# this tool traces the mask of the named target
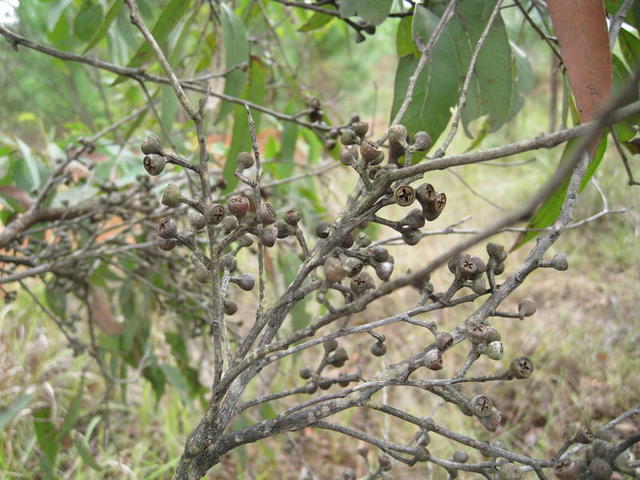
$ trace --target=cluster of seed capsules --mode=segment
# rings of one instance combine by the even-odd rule
[[[168,216],[160,220],[156,227],[159,248],[166,251],[171,250],[181,243],[193,251],[193,278],[200,283],[209,283],[213,274],[212,261],[201,252],[196,256],[195,251],[199,251],[194,239],[197,233],[209,230],[218,240],[219,245],[234,242],[239,246],[234,253],[220,256],[220,266],[224,271],[233,272],[236,268],[235,254],[242,248],[250,248],[256,238],[260,244],[266,247],[273,247],[278,238],[282,239],[297,234],[301,215],[300,210],[294,207],[285,210],[279,220],[274,208],[269,202],[263,201],[257,206],[252,195],[233,194],[226,200],[226,204],[195,201],[181,194],[179,185],[169,182],[162,195],[161,202],[166,207],[175,208],[184,204],[190,207],[188,214],[189,228],[179,232],[177,222]],[[169,162],[184,166],[175,155],[164,151],[157,136],[149,134],[142,143],[141,149],[144,154],[143,165],[148,174],[154,176],[161,174]],[[228,280],[244,290],[252,290],[255,284],[254,274],[245,273],[238,276],[230,276]],[[253,155],[248,152],[242,152],[238,155],[236,163],[238,174],[254,165]],[[223,304],[224,313],[231,316],[238,310],[237,303],[225,298]],[[216,184],[215,188],[225,186]]]

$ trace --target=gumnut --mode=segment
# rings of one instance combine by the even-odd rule
[[[148,134],[143,140],[140,147],[143,154],[148,155],[156,155],[163,156],[164,154],[159,137],[153,134]]]
[[[164,218],[158,223],[157,228],[157,233],[159,237],[166,239],[176,237],[177,233],[177,226],[174,220],[170,218]]]
[[[415,150],[420,151],[425,151],[430,148],[432,144],[432,140],[429,134],[423,131],[420,131],[415,134],[413,141],[413,146]]]
[[[437,349],[431,349],[425,353],[423,362],[424,366],[432,370],[439,370],[443,368],[443,361],[441,352]]]
[[[164,169],[166,164],[166,160],[162,156],[154,154],[149,154],[151,155],[146,155],[143,159],[143,166],[148,174],[152,176],[156,176],[162,173]]]
[[[179,187],[174,183],[169,183],[164,192],[161,201],[162,204],[170,208],[179,206],[181,202],[182,197],[180,193]]]

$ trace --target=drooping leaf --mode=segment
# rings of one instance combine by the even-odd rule
[[[151,32],[161,48],[166,52],[169,35],[190,6],[191,0],[171,0],[163,10],[155,24],[151,30]],[[149,43],[145,41],[138,49],[126,66],[130,68],[136,68],[140,67],[154,56],[153,50]],[[112,84],[117,85],[128,78],[120,75]]]
[[[568,178],[559,188],[542,203],[526,226],[527,229],[540,229],[548,227],[556,221],[561,211],[562,205],[565,199],[569,183]],[[605,134],[598,144],[594,156],[590,161],[580,186],[580,192],[583,190],[597,169],[601,161],[606,150],[607,138]],[[565,162],[572,156],[580,142],[580,139],[573,139],[566,143],[560,161],[560,165]],[[519,235],[512,249],[517,249],[532,239],[537,237],[540,233],[539,231],[529,231]]]
[[[62,437],[68,434],[76,424],[80,415],[80,411],[82,399],[82,395],[84,386],[84,377],[79,386],[78,391],[71,401],[64,420],[60,428],[60,436]]]
[[[575,99],[581,122],[587,122],[593,118],[598,109],[609,96],[611,88],[611,58],[604,6],[601,0],[577,0],[569,2],[562,0],[548,0],[548,6],[555,32],[559,42],[563,61]]]
[[[640,39],[635,35],[622,26],[619,32],[619,38],[620,46],[623,56],[632,69],[636,68],[640,63]]]
[[[419,51],[413,39],[412,24],[412,17],[404,17],[398,24],[396,35],[396,50],[398,58],[411,54],[417,56],[419,55]]]
[[[93,469],[99,471],[104,468],[96,461],[95,457],[92,452],[89,444],[86,437],[77,431],[73,431],[73,438],[75,446],[80,456],[84,463]]]
[[[21,411],[28,406],[31,400],[32,395],[28,393],[21,393],[11,402],[7,405],[0,408],[0,431]]]
[[[83,52],[85,54],[97,45],[107,32],[110,26],[124,4],[124,0],[114,0],[110,7],[99,28],[96,30],[88,44],[85,48]]]
[[[315,30],[320,28],[327,24],[335,18],[334,16],[319,12],[314,12],[311,16],[297,31],[303,32],[307,32]],[[337,8],[333,5],[327,5],[322,8],[335,11]]]
[[[234,109],[234,121],[232,135],[232,142],[227,157],[223,171],[223,177],[227,184],[225,191],[232,191],[238,181],[234,174],[236,166],[236,159],[239,152],[246,151],[251,151],[252,145],[249,130],[247,113],[244,106],[236,105]],[[242,97],[256,103],[262,103],[266,94],[266,81],[268,72],[261,60],[256,57],[252,57],[249,72],[249,80],[246,86]],[[260,121],[260,113],[253,110],[252,115],[256,125],[256,131]]]
[[[449,122],[452,108],[457,102],[473,51],[496,2],[485,2],[462,2],[440,36],[433,49],[430,61],[416,81],[411,103],[400,121],[412,134],[419,130],[425,130],[434,138],[438,138]],[[513,52],[508,40],[504,23],[498,15],[479,54],[467,95],[467,103],[462,116],[464,130],[469,134],[469,124],[476,119],[486,115],[489,132],[495,131],[517,112],[523,103],[522,97],[526,92],[528,71],[521,73],[520,68],[528,65],[525,59]],[[409,45],[405,40],[402,51],[409,53],[400,59],[396,73],[393,104],[391,118],[395,116],[406,97],[409,79],[414,73],[419,60],[409,50]],[[439,20],[437,13],[441,13],[441,9],[432,10],[420,7],[415,10],[412,26],[413,37],[427,44]],[[514,85],[514,79],[522,78],[522,83]]]
[[[102,24],[103,16],[102,6],[98,3],[90,3],[83,8],[74,19],[73,30],[76,37],[83,41],[89,41],[93,36],[96,31],[96,26]]]
[[[378,25],[384,21],[388,15],[394,0],[345,0],[340,3],[339,8],[340,15],[345,18],[357,15],[367,22],[373,25]]]
[[[41,470],[48,476],[45,478],[53,478],[53,472],[54,472],[60,445],[58,435],[58,431],[55,425],[51,420],[51,409],[47,406],[34,411],[33,414],[34,419],[33,424],[36,434],[37,441],[42,453],[40,460],[40,464]]]
[[[240,64],[249,63],[249,46],[245,27],[242,21],[229,6],[223,3],[221,10],[221,15],[223,35],[223,40],[225,52],[225,67],[228,70]],[[246,72],[241,69],[236,69],[228,74],[225,79],[224,94],[235,97],[239,96],[243,90],[247,76]],[[222,121],[233,109],[233,105],[228,102],[222,101],[216,122]]]

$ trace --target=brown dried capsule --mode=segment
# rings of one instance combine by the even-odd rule
[[[494,341],[498,341],[501,339],[499,333],[496,329],[489,325],[480,323],[472,323],[467,326],[466,331],[467,336],[472,343],[477,344],[483,343],[487,344]]]
[[[505,268],[505,263],[503,262],[499,262],[501,263],[497,263],[493,268],[493,271],[495,275],[500,275],[504,272]]]
[[[416,228],[416,229],[424,227],[425,224],[425,220],[421,209],[413,209],[399,222],[411,228]]]
[[[237,312],[238,308],[237,304],[234,302],[230,300],[225,299],[223,303],[223,310],[225,315],[233,315]]]
[[[277,220],[277,216],[275,210],[272,205],[268,202],[262,202],[259,206],[256,212],[256,218],[258,222],[264,225],[271,225]]]
[[[359,296],[366,292],[366,291],[375,287],[374,280],[368,272],[360,272],[357,276],[353,277],[350,282],[350,288],[353,293],[357,296]]]
[[[169,183],[164,192],[162,196],[161,203],[166,206],[171,208],[179,206],[181,202],[182,198],[179,188],[175,183]]]
[[[505,246],[491,242],[486,245],[487,252],[491,258],[495,259],[496,263],[504,262],[507,257],[507,252],[504,247]]]
[[[422,238],[422,232],[417,228],[403,228],[402,231],[402,239],[406,245],[413,246],[419,243]]]
[[[230,197],[227,203],[227,206],[230,212],[235,216],[239,218],[243,217],[249,209],[250,205],[249,199],[243,195],[235,195]]]
[[[378,462],[382,471],[389,471],[391,468],[391,460],[389,456],[385,454],[383,454],[378,456]]]
[[[524,298],[519,301],[518,307],[518,312],[520,319],[531,316],[535,314],[537,310],[537,306],[535,301],[528,298]]]
[[[356,258],[351,257],[344,259],[344,264],[348,271],[348,277],[354,277],[362,271],[364,266],[362,262]]]
[[[573,460],[569,458],[564,458],[556,462],[553,467],[553,471],[556,477],[560,480],[575,480],[580,473],[581,468],[580,462]]]
[[[456,276],[461,279],[464,280],[468,279],[476,275],[478,271],[477,265],[471,256],[467,254],[462,254],[457,257],[454,265],[455,271]]]
[[[299,376],[303,379],[307,379],[311,378],[312,374],[311,370],[310,369],[306,367],[302,367],[299,371]]]
[[[226,254],[220,257],[220,265],[223,270],[232,271],[236,269],[237,263],[235,256],[234,256],[230,254]]]
[[[394,125],[389,128],[387,133],[388,139],[390,143],[405,143],[407,139],[407,131],[404,125],[398,124],[399,125]]]
[[[335,339],[330,339],[323,342],[323,346],[325,353],[329,353],[337,349],[339,345],[338,346],[338,341]]]
[[[177,226],[174,220],[170,218],[164,218],[158,223],[157,228],[157,233],[159,237],[166,239],[172,238],[176,237],[177,233]]]
[[[320,238],[328,238],[331,232],[332,226],[333,225],[327,222],[321,222],[316,225],[315,232],[316,236]]]
[[[249,291],[253,289],[255,285],[255,276],[251,273],[245,273],[237,277],[231,277],[229,280],[239,286],[242,290]]]
[[[277,236],[277,231],[274,227],[268,226],[260,230],[259,237],[260,241],[264,246],[269,248],[274,246],[276,242]]]
[[[423,212],[425,219],[429,221],[433,221],[438,218],[444,209],[447,201],[446,194],[442,193],[437,193],[433,204],[427,208],[423,208]]]
[[[472,280],[471,285],[471,287],[470,287],[473,292],[479,295],[480,295],[484,294],[487,290],[486,282],[486,278],[482,276],[477,276]]]
[[[202,264],[200,263],[195,266],[194,277],[194,279],[199,283],[206,283],[210,280],[211,276],[209,270]]]
[[[299,222],[301,218],[301,213],[299,209],[295,207],[292,207],[285,211],[283,218],[286,223],[291,226],[296,227]]]
[[[340,373],[338,376],[338,384],[342,387],[348,387],[348,386],[350,383],[350,381],[346,373]]]
[[[550,266],[555,269],[559,271],[566,271],[568,268],[568,263],[567,256],[562,253],[558,253],[553,256],[550,262]]]
[[[408,206],[412,204],[416,198],[416,194],[414,189],[408,185],[401,185],[394,190],[394,199],[397,204],[401,206]]]
[[[228,215],[223,218],[223,219],[221,223],[221,226],[226,235],[227,234],[228,234],[235,230],[239,227],[239,223],[237,218],[232,215]]]
[[[415,460],[419,462],[423,462],[427,461],[430,457],[430,453],[428,449],[423,446],[419,446],[415,448],[414,453]]]
[[[432,370],[439,370],[443,368],[443,361],[441,352],[437,349],[432,349],[427,351],[424,357],[423,364],[428,368]]]
[[[328,257],[325,261],[323,266],[326,280],[331,283],[335,283],[340,282],[345,278],[346,278],[349,272],[347,268],[342,264],[341,260],[335,257]]]
[[[510,367],[509,373],[515,378],[520,379],[525,379],[529,377],[533,373],[534,369],[533,363],[526,357],[519,357],[512,360]]]
[[[483,417],[478,417],[481,423],[485,429],[491,432],[495,432],[498,428],[500,424],[501,418],[501,414],[496,408],[492,407],[488,415]]]
[[[572,430],[568,437],[571,441],[576,443],[587,444],[591,443],[594,439],[594,435],[591,429],[586,425],[578,423],[572,426]]]
[[[390,277],[393,272],[394,264],[390,262],[383,262],[377,264],[374,266],[376,274],[381,281],[387,281]]]
[[[384,158],[384,153],[382,147],[378,144],[372,141],[368,140],[364,140],[360,146],[360,153],[363,160],[367,165],[377,165],[381,163]]]
[[[590,462],[589,467],[589,471],[593,476],[594,480],[608,480],[613,475],[613,470],[611,464],[605,459],[600,457],[596,457]]]
[[[425,151],[430,148],[432,144],[432,140],[429,134],[423,131],[420,131],[415,134],[413,141],[413,146],[415,150],[420,151]]]
[[[321,388],[321,389],[326,390],[330,388],[332,384],[332,382],[330,379],[322,377],[323,378],[318,379],[317,385]]]
[[[340,134],[340,140],[343,145],[352,145],[357,143],[358,141],[358,137],[354,131],[348,128],[347,129],[343,129]]]
[[[384,262],[389,259],[389,255],[388,251],[385,247],[380,246],[376,246],[369,248],[364,253],[372,257],[375,262]]]
[[[341,247],[345,249],[348,249],[352,247],[355,242],[355,240],[354,235],[350,232],[346,234],[341,243]]]
[[[371,238],[364,232],[360,232],[357,236],[355,241],[357,246],[360,247],[368,247],[372,242]]]
[[[216,225],[220,223],[225,217],[226,212],[224,207],[219,204],[214,204],[209,206],[205,210],[205,218],[208,224],[212,225]]]
[[[500,341],[494,341],[488,343],[485,351],[485,355],[493,360],[498,360],[502,359],[504,350],[503,345]]]
[[[148,134],[144,139],[140,147],[142,152],[146,155],[158,155],[162,156],[164,154],[159,137],[153,134]]]
[[[191,226],[196,232],[202,229],[206,226],[206,220],[204,216],[200,213],[196,211],[191,210],[188,215],[188,219]]]
[[[351,124],[351,128],[354,132],[357,135],[362,138],[365,136],[369,129],[369,124],[366,122],[362,121],[358,121]]]
[[[436,193],[434,188],[430,183],[422,184],[415,189],[416,198],[423,208],[427,207],[431,205],[435,202]]]
[[[253,155],[249,152],[240,152],[236,159],[236,166],[237,170],[242,170],[250,168],[254,165],[254,159]]]
[[[306,388],[306,393],[312,394],[316,392],[317,390],[317,384],[314,382],[310,383],[309,383]]]
[[[492,401],[487,397],[483,395],[476,395],[469,401],[467,406],[472,412],[475,416],[480,417],[485,417],[489,415],[493,406]]]
[[[468,460],[468,455],[465,451],[459,450],[455,450],[451,458],[451,460],[457,463],[466,463]]]
[[[368,455],[369,451],[369,447],[366,445],[360,445],[357,450],[357,454],[364,458],[366,458]]]
[[[279,220],[275,223],[275,227],[277,232],[277,238],[280,239],[286,238],[291,235],[293,234],[292,227],[289,225],[283,220]]]
[[[156,176],[160,174],[164,169],[166,164],[166,160],[160,155],[151,154],[144,157],[143,161],[143,165],[148,174],[152,176]]]
[[[436,346],[439,351],[445,351],[453,345],[453,337],[448,333],[444,332],[440,332],[436,335],[435,340]]]
[[[335,148],[337,144],[336,140],[332,139],[327,139],[324,144],[324,148],[329,151],[334,149]]]
[[[339,156],[340,161],[345,165],[350,166],[357,162],[359,155],[359,151],[357,145],[344,145],[341,149]]]
[[[165,251],[169,251],[173,249],[177,244],[177,239],[175,238],[161,238],[158,242],[158,246],[161,250]]]
[[[349,357],[346,351],[343,347],[339,347],[333,352],[332,364],[337,367],[342,366],[349,358]]]
[[[370,345],[370,351],[373,355],[378,357],[382,356],[386,354],[387,348],[383,341],[377,341]]]

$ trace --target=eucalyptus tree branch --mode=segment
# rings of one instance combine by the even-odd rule
[[[63,60],[81,63],[132,79],[153,82],[167,85],[171,85],[170,79],[149,74],[142,68],[134,68],[124,67],[111,63],[89,57],[66,52],[41,44],[32,41],[15,33],[0,24],[0,33],[15,49],[20,45]],[[341,126],[332,126],[322,123],[310,122],[302,120],[293,115],[288,115],[255,103],[243,99],[212,91],[209,95],[239,105],[247,105],[251,108],[283,121],[294,123],[313,130],[327,132],[335,128],[341,128]],[[196,85],[190,81],[179,81],[179,85],[182,89],[207,94],[207,88]]]

